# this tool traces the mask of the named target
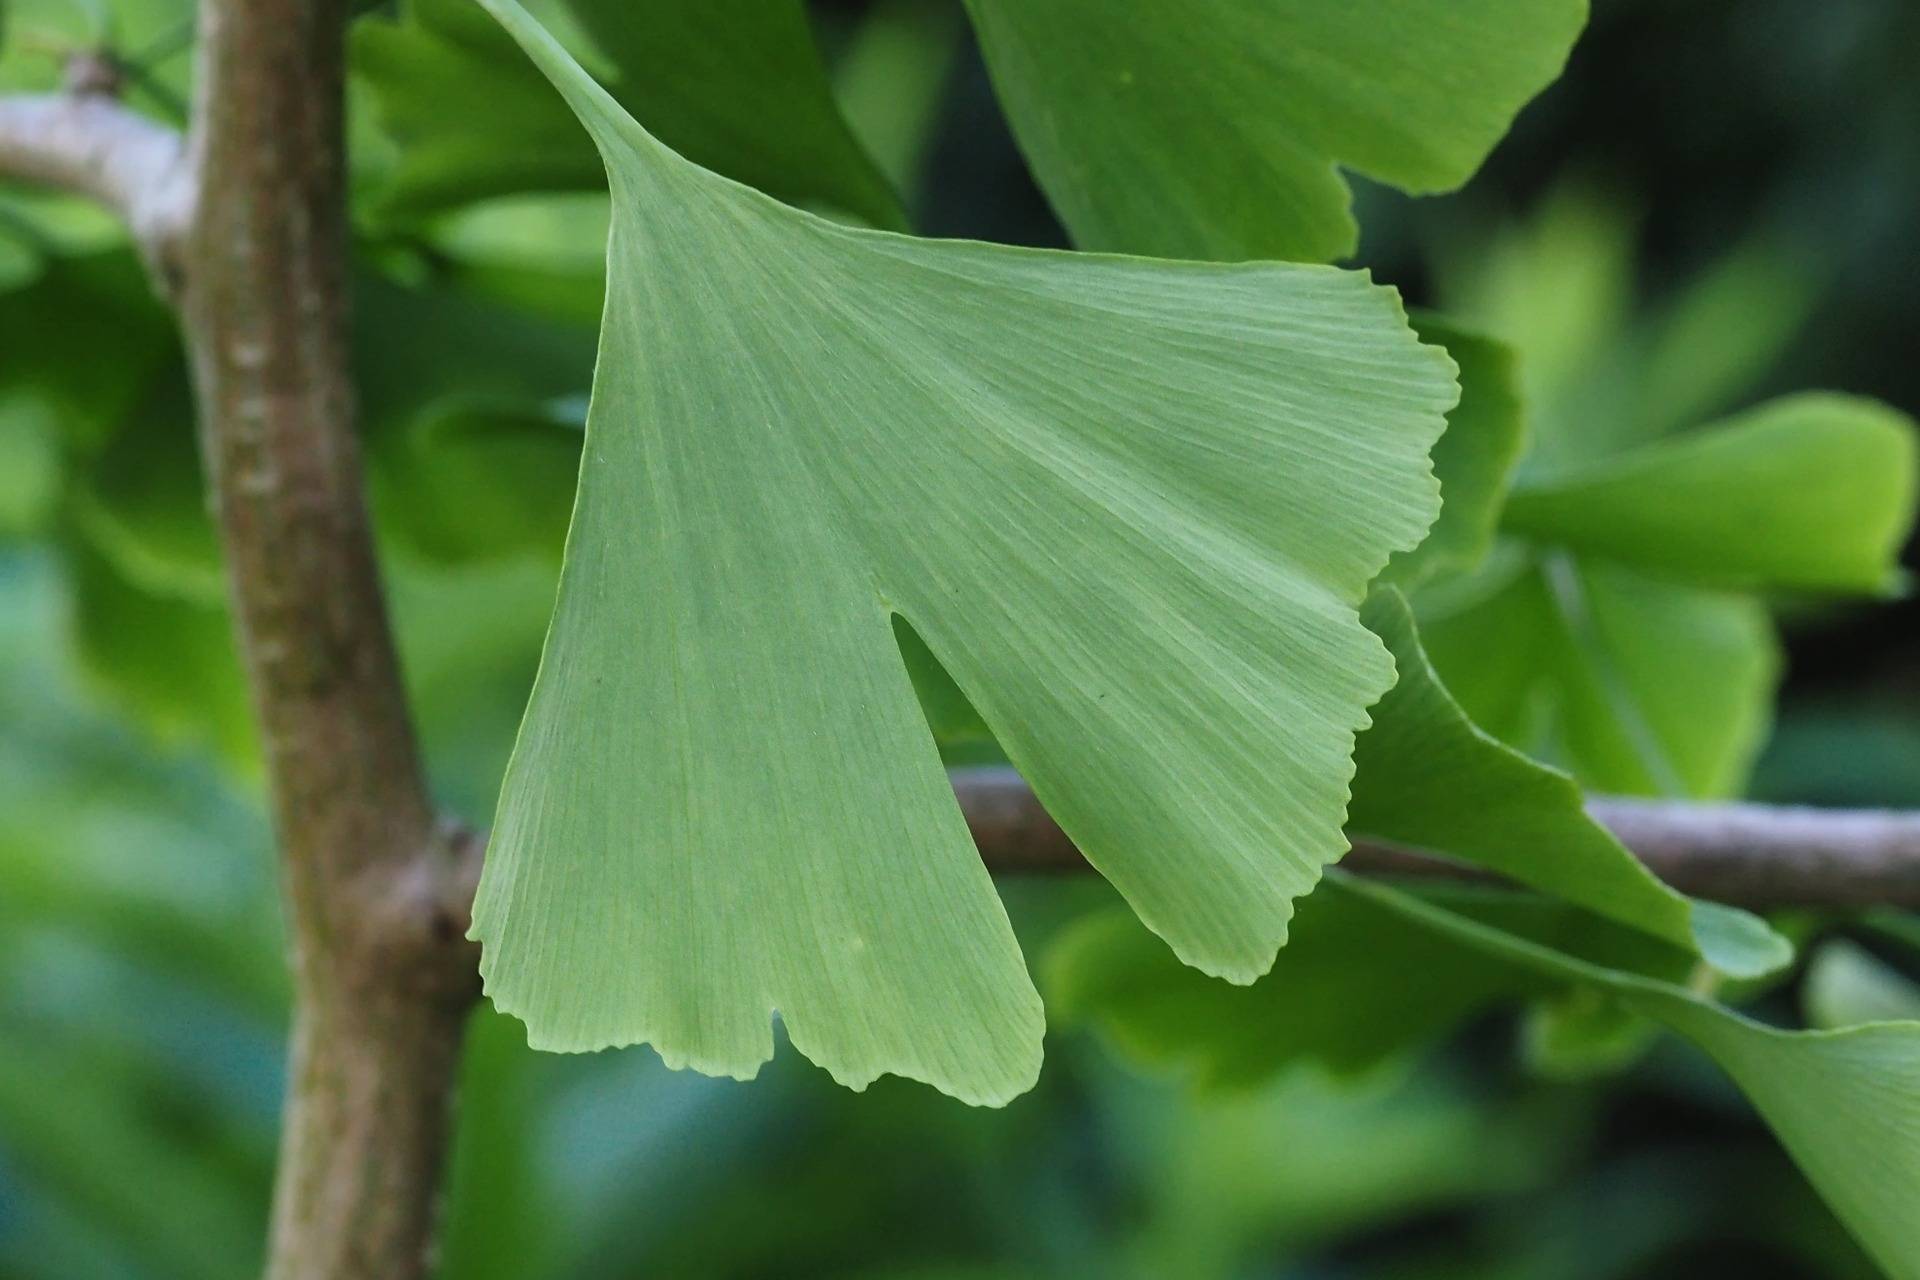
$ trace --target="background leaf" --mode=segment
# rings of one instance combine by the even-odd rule
[[[967,6],[1010,122],[1041,186],[1081,248],[1203,259],[1333,260],[1352,253],[1358,236],[1340,166],[1418,194],[1451,189],[1468,179],[1523,105],[1556,76],[1586,17],[1585,0],[1368,0],[1328,6],[1315,0],[1194,0],[1177,8],[1149,0],[968,0]]]
[[[1433,468],[1441,486],[1443,506],[1427,537],[1414,549],[1394,555],[1383,575],[1384,580],[1408,586],[1439,573],[1460,573],[1476,567],[1490,551],[1506,498],[1509,478],[1525,446],[1525,428],[1514,356],[1507,345],[1468,330],[1445,317],[1429,313],[1416,313],[1411,320],[1422,341],[1443,347],[1456,365],[1462,395],[1447,417],[1447,427],[1432,453]]]
[[[1386,886],[1342,878],[1340,887],[1516,967],[1554,979],[1594,985],[1691,1039],[1736,1080],[1834,1210],[1895,1280],[1920,1277],[1920,1239],[1912,1230],[1911,1206],[1920,1200],[1920,1022],[1881,1022],[1838,1031],[1792,1033],[1741,1018],[1682,987],[1569,956],[1452,914]]]
[[[1540,541],[1605,557],[1655,573],[1727,588],[1883,592],[1892,585],[1895,561],[1914,518],[1915,423],[1878,402],[1832,395],[1806,394],[1776,400],[1730,419],[1574,469],[1523,483],[1509,499],[1503,518],[1507,528]]]
[[[896,197],[851,134],[836,108],[800,2],[793,0],[562,0],[547,11],[570,25],[595,54],[617,99],[651,132],[696,163],[790,202],[833,206],[877,226],[898,228],[905,222]],[[561,99],[479,7],[466,0],[410,0],[402,23],[364,20],[354,30],[355,67],[372,88],[384,123],[399,144],[399,159],[382,196],[388,216],[418,215],[509,192],[597,189],[605,182],[599,158]]]
[[[1737,793],[1763,738],[1778,667],[1777,647],[1766,612],[1756,601],[1660,581],[1610,563],[1560,554],[1537,556],[1511,544],[1470,581],[1445,585],[1418,598],[1423,640],[1440,674],[1476,724],[1529,754],[1563,765],[1591,790],[1651,795],[1710,797]]]
[[[1580,788],[1569,776],[1537,764],[1479,730],[1450,696],[1429,663],[1404,600],[1391,589],[1375,593],[1361,616],[1394,655],[1399,680],[1373,710],[1373,723],[1355,743],[1356,774],[1348,830],[1478,865],[1684,948],[1695,949],[1724,973],[1751,977],[1780,968],[1791,959],[1791,948],[1759,920],[1724,906],[1690,901],[1654,877],[1613,836],[1587,816]]]
[[[1345,1069],[1377,1065],[1496,1003],[1575,989],[1588,991],[1683,1034],[1733,1076],[1822,1195],[1894,1278],[1920,1275],[1920,1243],[1910,1231],[1910,1207],[1920,1186],[1920,1022],[1880,1023],[1837,1032],[1789,1032],[1759,1024],[1703,999],[1683,985],[1683,954],[1575,911],[1483,891],[1443,890],[1423,895],[1333,871],[1326,889],[1302,906],[1293,944],[1268,978],[1250,988],[1231,988],[1169,963],[1134,924],[1116,911],[1092,918],[1061,939],[1047,966],[1049,994],[1060,1008],[1098,1022],[1118,1043],[1152,1063],[1196,1065],[1204,1082],[1244,1084],[1306,1055]]]

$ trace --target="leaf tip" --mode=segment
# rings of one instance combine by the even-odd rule
[[[1792,943],[1755,914],[1718,903],[1696,900],[1690,903],[1692,931],[1700,956],[1722,974],[1739,979],[1759,978],[1777,972],[1792,962],[1794,954]]]

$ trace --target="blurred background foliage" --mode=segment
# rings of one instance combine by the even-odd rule
[[[752,1086],[668,1072],[644,1049],[570,1059],[529,1054],[516,1024],[484,1010],[474,1022],[447,1218],[447,1276],[1126,1276],[1571,1280],[1716,1274],[1842,1278],[1874,1274],[1728,1084],[1696,1055],[1591,1008],[1497,1015],[1355,1078],[1299,1066],[1254,1086],[1212,1091],[1124,1066],[1083,1029],[1057,1028],[1040,1089],[999,1112],[974,1111],[896,1080],[852,1096],[786,1051]],[[0,188],[0,1277],[224,1277],[254,1270],[271,1171],[285,1009],[268,835],[193,445],[188,389],[168,320],[110,222],[71,202]],[[1810,385],[1869,395],[1920,412],[1920,240],[1920,7],[1907,0],[1600,0],[1570,67],[1461,194],[1418,201],[1360,183],[1361,266],[1515,346],[1536,442],[1525,466],[1547,473],[1568,451],[1616,449]],[[367,451],[400,642],[436,787],[450,807],[485,822],[538,655],[563,537],[593,352],[607,205],[569,132],[539,162],[558,195],[460,186],[458,153],[426,173],[380,71],[432,78],[437,45],[377,5],[360,18],[354,41],[358,363]],[[734,157],[797,203],[838,192],[870,222],[904,217],[922,233],[1058,246],[1065,239],[1016,154],[955,2],[835,0],[811,11],[839,106],[872,163],[823,132],[818,164]],[[1912,655],[1916,605],[1786,603],[1778,656],[1762,615],[1699,651],[1692,687],[1747,673],[1717,716],[1740,721],[1713,785],[1778,801],[1920,805],[1920,669]],[[133,102],[177,123],[184,115],[191,35],[185,0],[13,0],[0,33],[0,88],[52,87],[64,51],[106,44],[125,62]],[[1810,945],[1805,969],[1758,1008],[1831,1026],[1914,1010],[1920,940],[1907,920],[1786,920]],[[1030,953],[1110,897],[1090,882],[1005,885]],[[515,124],[512,71],[466,106]],[[1422,605],[1437,662],[1446,670],[1445,601]],[[459,42],[461,7],[428,0],[406,19],[442,14]]]

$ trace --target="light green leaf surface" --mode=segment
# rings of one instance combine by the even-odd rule
[[[1721,971],[1736,976],[1756,976],[1778,969],[1792,959],[1789,944],[1748,913],[1686,898],[1657,879],[1609,833],[1587,816],[1580,787],[1565,773],[1540,765],[1477,728],[1439,680],[1420,644],[1411,613],[1397,591],[1376,591],[1361,616],[1393,653],[1399,680],[1373,710],[1373,724],[1356,742],[1356,774],[1348,822],[1348,831],[1470,862],[1700,954]]]
[[[1443,504],[1440,516],[1418,548],[1394,556],[1383,576],[1389,581],[1409,586],[1437,573],[1470,571],[1484,559],[1493,544],[1510,476],[1525,444],[1525,427],[1513,352],[1504,344],[1466,329],[1444,317],[1417,312],[1411,319],[1422,341],[1443,347],[1457,365],[1461,399],[1447,417],[1447,427],[1432,453],[1433,468],[1441,486]]]
[[[1452,190],[1470,177],[1524,104],[1557,76],[1587,14],[1582,0],[1190,0],[967,0],[983,53],[1014,132],[1038,180],[1082,248],[1223,260],[1262,258],[1329,260],[1351,253],[1358,239],[1342,167],[1417,194]]]
[[[1538,554],[1510,545],[1473,578],[1417,598],[1423,641],[1447,686],[1478,726],[1527,753],[1567,768],[1589,791],[1711,798],[1737,793],[1765,734],[1779,665],[1771,623],[1758,601],[1657,580],[1600,559]]]
[[[1346,1070],[1362,1069],[1425,1043],[1492,1005],[1585,991],[1692,1039],[1734,1078],[1829,1205],[1895,1280],[1920,1278],[1920,1235],[1914,1234],[1912,1209],[1920,1200],[1920,1022],[1885,1022],[1836,1031],[1791,1032],[1760,1025],[1686,989],[1684,954],[1571,909],[1477,890],[1443,890],[1422,896],[1336,871],[1299,912],[1294,938],[1269,977],[1249,988],[1232,988],[1177,966],[1122,912],[1098,913],[1061,938],[1046,965],[1048,995],[1056,1009],[1095,1022],[1122,1048],[1153,1066],[1185,1068],[1205,1084],[1255,1082],[1303,1056]]]
[[[903,226],[898,200],[840,118],[800,0],[562,0],[548,9],[569,20],[605,62],[618,101],[658,138],[697,163],[790,202],[836,207],[880,227]],[[477,5],[467,0],[411,0],[403,21],[363,20],[353,30],[354,65],[368,85],[385,126],[399,145],[399,160],[382,194],[382,212],[397,217],[435,212],[479,199],[518,192],[599,188],[605,180],[596,152],[561,99]]]
[[[511,0],[487,3],[567,95],[604,149],[615,194],[607,312],[576,508],[554,623],[499,810],[474,918],[489,992],[549,1049],[650,1041],[670,1063],[747,1076],[773,1051],[767,1014],[777,1008],[796,1047],[851,1085],[894,1071],[975,1101],[1001,1101],[1029,1085],[1038,1066],[1040,1011],[1001,908],[948,787],[894,639],[891,614],[905,618],[964,690],[1064,829],[1186,961],[1245,982],[1269,967],[1297,898],[1339,852],[1353,733],[1392,678],[1391,660],[1354,612],[1369,578],[1434,519],[1437,491],[1425,457],[1455,396],[1449,361],[1415,341],[1391,292],[1329,268],[1176,264],[921,241],[845,228],[795,211],[688,165],[647,135]]]
[[[1563,545],[1660,574],[1731,588],[1880,592],[1897,582],[1897,555],[1914,518],[1916,426],[1905,416],[1875,401],[1830,394],[1804,394],[1775,400],[1731,419],[1520,486],[1507,501],[1506,527],[1545,543]]]

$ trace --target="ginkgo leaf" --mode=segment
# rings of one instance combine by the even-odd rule
[[[1404,598],[1390,588],[1376,591],[1361,616],[1392,652],[1400,676],[1373,711],[1373,722],[1356,743],[1356,772],[1348,830],[1478,865],[1699,954],[1729,975],[1753,977],[1777,970],[1791,960],[1791,947],[1754,916],[1717,904],[1693,901],[1663,883],[1585,812],[1583,795],[1572,777],[1528,758],[1477,728],[1450,694],[1428,661]]]
[[[1430,458],[1442,497],[1441,513],[1418,546],[1394,555],[1379,580],[1405,587],[1437,576],[1472,569],[1489,551],[1506,493],[1506,482],[1525,438],[1512,358],[1505,344],[1479,336],[1438,315],[1415,313],[1410,319],[1422,342],[1442,347],[1455,362],[1461,395]],[[900,643],[925,714],[949,764],[1006,763],[983,720],[919,638],[904,628]],[[1396,705],[1390,696],[1382,706]]]
[[[1583,0],[1189,0],[966,0],[987,63],[1013,131],[1056,211],[1082,248],[1223,260],[1262,258],[1330,260],[1352,252],[1357,234],[1341,166],[1416,194],[1452,190],[1470,177],[1524,104],[1556,77],[1587,16]]]
[[[1664,575],[1725,587],[1884,592],[1897,578],[1897,555],[1914,518],[1916,442],[1913,420],[1881,403],[1854,397],[1813,393],[1780,398],[1730,419],[1525,484],[1511,496],[1503,516],[1506,527],[1543,542],[1564,545]]]
[[[565,0],[559,8],[605,59],[619,101],[663,141],[696,162],[790,202],[831,205],[877,225],[896,229],[905,223],[897,198],[840,117],[800,0]],[[371,88],[381,119],[398,143],[398,162],[381,191],[381,209],[390,216],[418,215],[505,193],[599,188],[604,182],[600,160],[561,99],[470,0],[409,0],[402,21],[366,20],[353,28],[354,65]]]
[[[607,311],[566,563],[547,649],[505,785],[473,920],[488,990],[545,1048],[648,1041],[670,1062],[746,1076],[772,1053],[769,1012],[779,1010],[794,1046],[851,1085],[898,1072],[975,1101],[1001,1101],[1031,1083],[1038,1061],[1041,1014],[1007,921],[953,799],[894,639],[891,615],[903,616],[955,679],[1064,829],[1185,961],[1245,982],[1269,968],[1297,898],[1339,854],[1353,733],[1392,678],[1392,661],[1355,613],[1369,579],[1434,519],[1438,493],[1426,458],[1456,392],[1447,358],[1414,338],[1394,294],[1355,274],[1314,267],[1177,264],[916,240],[823,222],[695,168],[646,135],[512,0],[486,3],[568,97],[603,149],[615,195]]]

